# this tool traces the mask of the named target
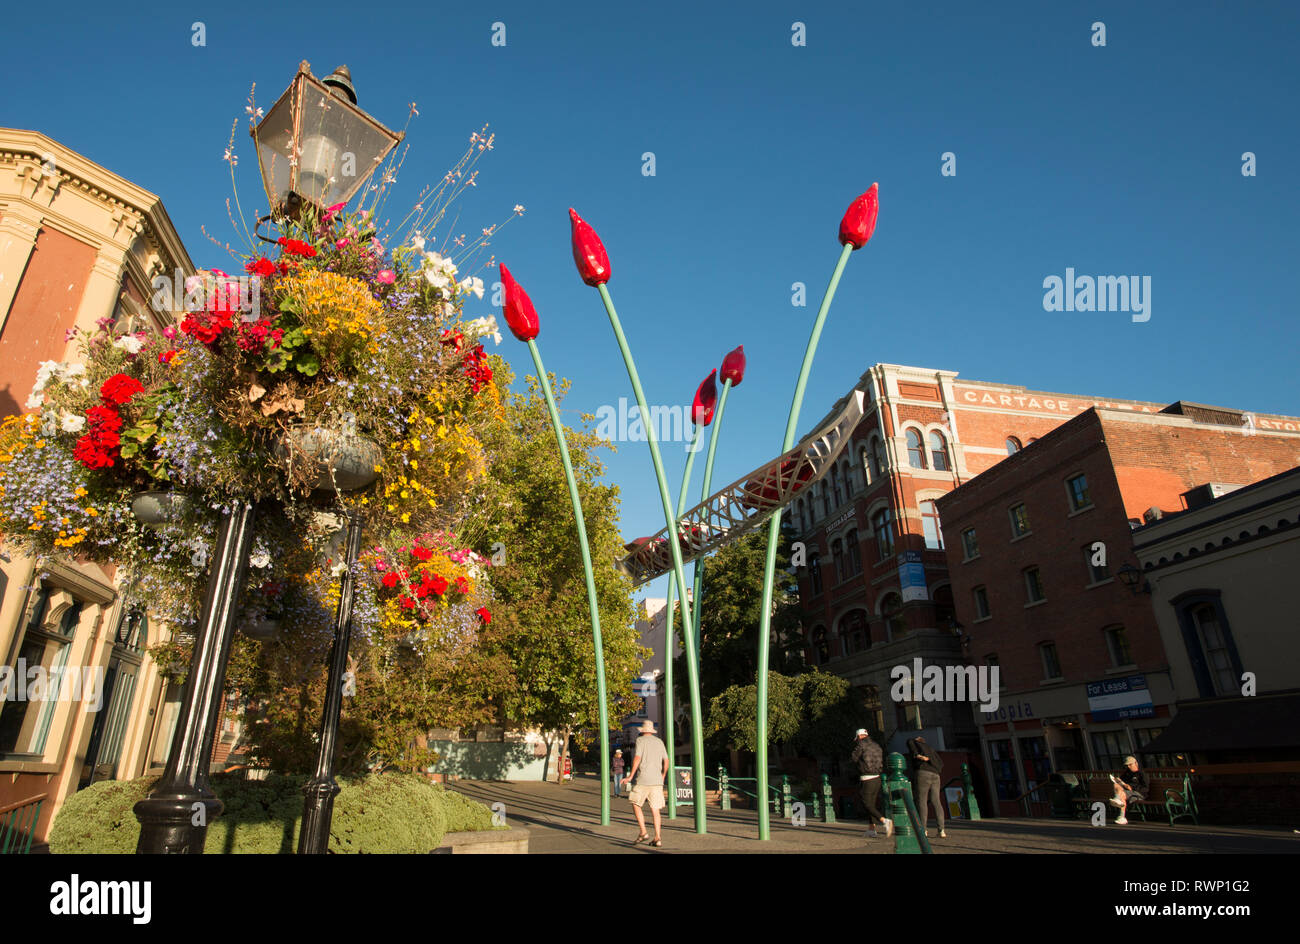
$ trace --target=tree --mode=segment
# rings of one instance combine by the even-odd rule
[[[502,720],[562,732],[566,746],[570,732],[597,729],[599,720],[594,651],[585,578],[567,486],[547,408],[536,379],[529,376],[527,392],[505,397],[501,423],[484,437],[489,466],[484,488],[476,499],[483,510],[469,539],[486,556],[496,555],[501,565],[491,568],[497,610],[510,615],[518,631],[496,638],[493,649],[509,660],[515,683],[501,695]],[[600,483],[604,468],[594,451],[607,445],[588,428],[593,418],[583,415],[583,429],[564,428],[581,500],[594,570],[603,641],[609,719],[616,721],[641,705],[631,684],[648,652],[637,643],[630,583],[613,565],[624,544],[618,526],[619,500],[617,487]],[[562,402],[568,383],[555,384],[557,402]]]
[[[786,744],[802,755],[813,757],[844,753],[855,729],[865,726],[866,708],[845,679],[815,669],[793,676],[769,672],[769,733],[773,741]],[[716,749],[756,751],[756,685],[730,687],[710,701],[708,729]]]

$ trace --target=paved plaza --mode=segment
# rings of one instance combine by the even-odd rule
[[[611,798],[611,825],[600,826],[596,776],[579,773],[572,783],[456,781],[447,786],[485,804],[504,803],[508,825],[529,829],[529,851],[534,854],[567,853],[620,853],[643,854],[684,853],[814,853],[891,854],[893,841],[867,839],[865,821],[851,820],[828,824],[809,818],[805,826],[794,826],[787,820],[772,818],[770,841],[757,840],[757,814],[752,810],[707,808],[707,835],[696,835],[691,808],[683,807],[675,820],[664,820],[662,849],[632,844],[638,830],[626,797]],[[947,840],[930,839],[936,854],[965,853],[1250,853],[1300,853],[1300,836],[1287,829],[1217,827],[1133,822],[1126,826],[1093,827],[1084,821],[1000,818],[975,822],[949,821]]]

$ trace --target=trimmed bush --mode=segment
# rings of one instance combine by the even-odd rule
[[[486,806],[427,782],[417,775],[390,773],[340,781],[341,791],[335,800],[329,848],[330,853],[428,853],[438,846],[446,832],[491,829],[492,813]],[[212,788],[225,805],[225,812],[209,825],[205,853],[296,853],[303,803],[303,777],[274,774],[254,782],[233,774],[212,776]],[[133,781],[102,781],[74,794],[63,804],[51,827],[48,840],[51,853],[134,853],[140,830],[132,808],[152,790],[157,778],[144,778]]]

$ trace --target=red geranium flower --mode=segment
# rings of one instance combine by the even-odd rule
[[[159,354],[159,361],[160,363],[169,365],[179,352],[175,350],[169,350]]]
[[[468,594],[470,589],[469,583],[466,578],[462,576],[459,576],[455,578],[454,584],[457,591],[462,594]]]
[[[315,247],[303,241],[285,237],[281,237],[276,241],[283,249],[285,253],[309,258],[317,256],[317,251]]]
[[[428,561],[432,556],[432,551],[416,544],[411,550],[411,554],[419,560],[423,562]]]
[[[87,409],[87,416],[89,423],[89,435],[93,436],[107,432],[115,432],[121,429],[123,421],[115,407],[99,405]]]
[[[389,571],[391,572],[386,572],[381,581],[383,585],[388,588],[395,587],[398,582],[398,576],[396,572]]]
[[[118,373],[107,379],[101,387],[101,396],[105,401],[119,406],[129,402],[138,393],[144,390],[143,384],[139,381],[124,374]]]
[[[414,609],[416,606],[416,601],[412,598],[406,595],[401,595],[399,598],[399,602],[402,607],[406,609]]]
[[[485,607],[481,607],[476,610],[476,614],[482,619],[485,625],[490,624],[492,618],[490,613]]]
[[[259,258],[254,261],[250,262],[245,265],[245,269],[249,274],[260,276],[264,278],[275,275],[278,270],[276,264],[268,258]]]

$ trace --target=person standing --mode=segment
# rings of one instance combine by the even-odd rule
[[[625,768],[623,753],[621,749],[616,749],[613,761],[613,795],[617,798],[620,794],[620,784]]]
[[[939,828],[939,838],[946,838],[944,806],[940,788],[942,767],[942,761],[937,752],[930,747],[922,736],[918,736],[908,741],[908,746],[912,757],[916,787],[916,805],[922,832],[926,832],[928,821],[928,806],[932,800]]]
[[[622,782],[626,785],[636,778],[636,786],[632,788],[629,797],[640,830],[635,843],[645,842],[650,838],[646,831],[642,807],[648,800],[651,810],[654,828],[654,839],[649,843],[655,847],[661,847],[661,811],[665,804],[664,785],[669,768],[668,753],[662,740],[655,735],[655,724],[647,719],[639,728],[640,735],[635,744],[635,755],[630,773]]]
[[[876,828],[877,823],[884,827],[886,837],[893,835],[893,822],[881,815],[877,805],[882,785],[881,776],[883,769],[883,753],[881,747],[872,741],[866,729],[858,729],[855,734],[855,743],[851,757],[859,773],[861,800],[871,823],[869,834],[869,838],[877,838],[878,834]]]

